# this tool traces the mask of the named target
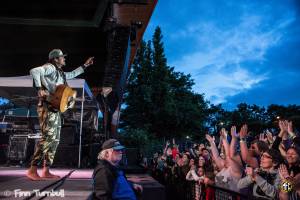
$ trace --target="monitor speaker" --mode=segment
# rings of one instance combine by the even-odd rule
[[[56,154],[54,158],[53,166],[58,167],[77,167],[78,163],[78,159],[79,153],[78,155],[79,150],[79,146],[77,145],[73,145],[59,144],[56,151]]]

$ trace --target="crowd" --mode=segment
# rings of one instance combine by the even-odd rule
[[[218,135],[214,135],[206,134],[207,143],[195,144],[190,148],[180,149],[173,138],[172,144],[168,141],[162,153],[155,153],[153,157],[152,162],[149,166],[151,168],[153,177],[165,186],[167,195],[167,199],[177,199],[186,200],[193,199],[197,200],[208,199],[259,199],[263,200],[272,199],[290,200],[295,199],[300,199],[300,137],[296,135],[291,121],[282,120],[278,122],[278,133],[267,130],[249,141],[249,133],[247,125],[243,125],[238,132],[236,127],[232,126],[229,134],[223,127]]]

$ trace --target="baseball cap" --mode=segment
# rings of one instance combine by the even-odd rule
[[[58,49],[55,49],[51,50],[48,56],[49,60],[53,59],[54,58],[63,57],[67,56],[67,54],[63,54],[62,50]]]
[[[126,148],[122,145],[121,145],[119,141],[115,139],[108,139],[110,140],[106,140],[102,145],[102,150],[109,149],[111,148],[115,150],[122,150]]]

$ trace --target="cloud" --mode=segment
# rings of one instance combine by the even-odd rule
[[[242,14],[238,23],[224,26],[220,25],[213,21],[207,22],[200,21],[196,24],[190,24],[183,30],[171,35],[171,39],[175,39],[188,40],[192,41],[192,45],[193,52],[186,54],[180,58],[172,62],[171,65],[176,67],[180,71],[191,74],[196,83],[194,90],[199,93],[205,93],[206,97],[213,103],[225,103],[227,98],[238,94],[245,90],[249,90],[258,85],[263,81],[269,78],[270,69],[262,64],[267,60],[266,53],[273,47],[280,45],[283,39],[285,30],[295,19],[293,15],[289,15],[276,21],[270,21],[273,19],[260,15],[252,15]],[[252,63],[249,68],[248,62]]]
[[[251,89],[255,85],[259,84],[262,81],[268,79],[268,74],[256,75],[245,69],[235,66],[233,70],[228,70],[228,72],[221,72],[217,71],[212,68],[205,73],[195,76],[195,82],[198,82],[194,88],[195,91],[199,93],[205,93],[206,97],[208,97],[211,102],[217,104],[226,102],[226,98],[233,96],[245,90]]]

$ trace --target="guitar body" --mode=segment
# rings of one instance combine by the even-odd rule
[[[67,109],[71,108],[75,105],[75,101],[77,93],[76,91],[66,85],[62,85],[64,84],[57,86],[55,91],[54,93],[50,95],[50,99],[49,101],[51,105],[54,109],[59,111],[62,113],[66,111]]]

